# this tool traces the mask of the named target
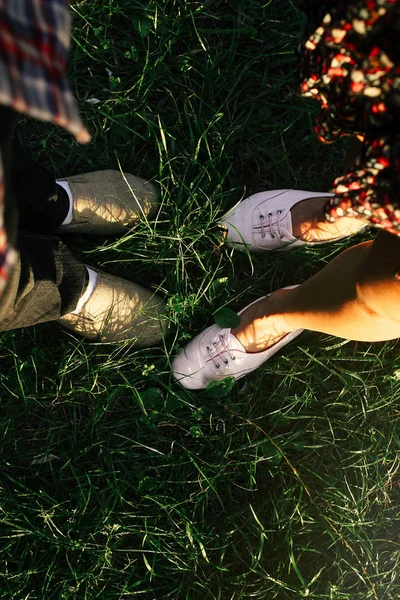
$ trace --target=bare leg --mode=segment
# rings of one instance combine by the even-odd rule
[[[233,332],[249,352],[259,352],[269,347],[288,332],[302,328],[360,341],[382,341],[400,337],[400,282],[395,275],[400,266],[400,238],[381,231],[373,242],[366,242],[353,247],[340,254],[327,266],[300,286],[292,290],[278,292],[252,306],[242,315],[240,324]]]

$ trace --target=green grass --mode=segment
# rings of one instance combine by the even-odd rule
[[[303,21],[289,1],[191,1],[83,0],[73,2],[74,28],[70,81],[94,141],[82,148],[69,135],[49,125],[26,120],[19,123],[19,140],[59,176],[103,168],[120,168],[153,180],[161,190],[162,206],[154,222],[142,224],[122,239],[74,240],[72,244],[85,261],[158,290],[168,301],[171,330],[164,347],[144,350],[85,342],[49,324],[1,335],[0,598],[21,600],[46,599],[295,600],[308,597],[318,600],[393,600],[400,597],[400,519],[399,422],[400,370],[396,343],[363,344],[307,333],[221,399],[183,390],[171,380],[170,359],[184,343],[212,321],[212,312],[226,304],[236,310],[265,292],[307,279],[348,244],[251,257],[219,246],[215,226],[220,215],[246,194],[279,187],[325,190],[343,165],[345,144],[319,146],[311,130],[316,108],[296,95],[297,48]],[[98,97],[97,105],[84,102]]]

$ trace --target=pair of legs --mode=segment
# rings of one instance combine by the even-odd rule
[[[211,382],[232,376],[238,379],[255,369],[306,329],[360,341],[382,341],[400,337],[400,281],[397,276],[400,265],[400,238],[382,230],[374,240],[359,244],[343,252],[321,271],[299,286],[277,291],[254,302],[240,312],[240,324],[231,330],[214,324],[194,338],[174,360],[173,367],[175,378],[188,389],[203,389]],[[226,231],[226,243],[256,252],[269,252],[273,250],[288,250],[299,245],[320,243],[342,238],[361,229],[365,223],[353,218],[342,218],[333,223],[326,222],[324,210],[327,198],[325,194],[291,190],[275,190],[254,195],[242,201],[221,219]]]
[[[161,340],[165,326],[163,301],[149,290],[129,281],[89,268],[77,259],[66,245],[64,235],[114,235],[123,233],[136,224],[139,219],[148,217],[157,207],[157,192],[152,184],[132,175],[109,170],[70,177],[56,181],[52,174],[13,147],[13,128],[15,113],[8,108],[0,107],[0,160],[5,183],[5,219],[8,244],[14,246],[16,259],[4,292],[0,299],[0,331],[24,327],[47,321],[57,321],[63,326],[88,338],[106,341],[119,341],[128,340],[137,345],[151,345]]]

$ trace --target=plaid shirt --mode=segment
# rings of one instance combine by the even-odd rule
[[[68,129],[81,144],[89,141],[90,137],[79,117],[75,102],[65,76],[69,51],[70,37],[70,13],[68,0],[0,0],[0,104],[44,121],[49,121]],[[15,251],[8,245],[3,216],[4,212],[4,190],[2,160],[0,155],[0,295],[4,289],[15,258]]]

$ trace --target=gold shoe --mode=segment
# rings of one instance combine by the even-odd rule
[[[128,340],[132,341],[135,346],[144,347],[157,344],[162,340],[167,328],[166,319],[164,315],[165,305],[161,298],[157,296],[150,291],[130,281],[90,268],[97,276],[94,289],[88,299],[79,310],[67,314],[57,321],[62,326],[84,336],[89,339],[107,342],[118,342]]]
[[[81,233],[99,235],[118,234],[128,230],[137,223],[140,218],[149,218],[156,208],[158,200],[158,193],[153,184],[133,175],[114,170],[103,170],[57,180],[68,182],[71,191],[73,202],[73,219],[69,224],[60,226],[55,233]]]

